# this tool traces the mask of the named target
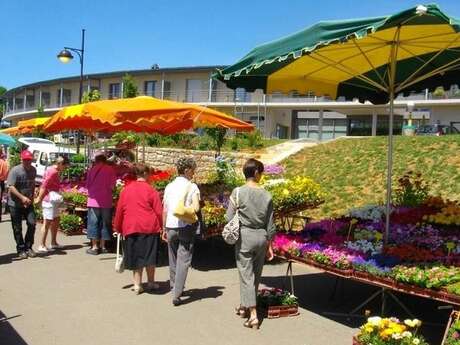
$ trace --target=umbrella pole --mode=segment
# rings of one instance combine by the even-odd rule
[[[145,133],[143,133],[142,138],[142,144],[143,148],[142,153],[142,159],[144,164],[145,162]]]
[[[392,189],[392,184],[393,150],[393,128],[394,106],[394,91],[390,91],[389,112],[389,125],[388,146],[388,150],[387,157],[388,155],[387,178],[387,186],[386,205],[386,209],[385,230],[384,245],[387,245],[388,243],[390,232],[390,224]]]

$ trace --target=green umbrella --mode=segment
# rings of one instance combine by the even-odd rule
[[[268,93],[297,91],[301,93],[312,93],[333,98],[344,97],[348,99],[358,98],[362,102],[368,100],[375,104],[389,103],[390,112],[389,119],[388,169],[387,182],[387,212],[385,241],[388,240],[390,218],[393,132],[393,105],[395,96],[401,93],[408,94],[412,91],[431,90],[440,86],[447,87],[460,81],[460,20],[448,16],[435,5],[420,5],[393,15],[352,20],[322,22],[292,35],[257,47],[235,64],[217,72],[214,77],[224,82],[229,87],[234,89],[240,87],[250,91],[261,89]]]
[[[15,144],[16,142],[14,138],[9,135],[0,133],[0,145],[6,145],[10,146]]]

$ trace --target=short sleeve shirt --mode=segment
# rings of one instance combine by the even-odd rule
[[[164,198],[163,203],[167,214],[165,227],[173,229],[186,227],[188,224],[184,222],[178,218],[173,214],[178,204],[180,199],[188,188],[190,189],[185,202],[186,206],[191,206],[193,198],[197,193],[199,199],[200,197],[200,192],[198,186],[187,179],[181,176],[179,176],[172,182],[167,186],[164,193]]]
[[[43,180],[42,184],[42,188],[45,189],[46,194],[44,199],[45,201],[49,201],[49,192],[53,191],[55,192],[59,192],[60,186],[60,180],[59,173],[55,166],[50,166],[46,171]]]
[[[34,196],[35,182],[36,175],[36,171],[35,167],[30,167],[29,169],[25,169],[22,164],[20,164],[11,169],[8,175],[7,184],[9,186],[14,186],[18,191],[18,192],[32,200]],[[22,207],[23,205],[20,199],[18,198],[9,191],[8,205],[14,207]]]

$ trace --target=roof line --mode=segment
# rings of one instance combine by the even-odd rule
[[[145,74],[150,73],[161,73],[172,72],[209,70],[213,72],[217,69],[228,67],[225,65],[210,65],[208,66],[192,66],[172,67],[168,67],[156,69],[145,69],[127,70],[123,70],[108,72],[94,73],[84,74],[84,80],[97,79],[105,77],[118,76],[123,76],[124,74],[137,75]],[[48,85],[53,84],[59,82],[63,82],[78,81],[80,77],[79,75],[74,75],[69,77],[64,77],[40,81],[32,83],[22,85],[12,88],[8,90],[3,94],[1,98],[4,98],[13,92],[42,85]]]

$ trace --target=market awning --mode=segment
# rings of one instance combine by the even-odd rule
[[[54,115],[44,127],[46,131],[55,132],[69,130],[81,130],[90,132],[99,131],[106,131],[129,130],[140,132],[172,133],[172,128],[183,130],[201,127],[221,127],[243,131],[253,130],[254,126],[231,116],[209,108],[191,104],[162,100],[150,97],[142,96],[141,97],[112,100],[104,100],[66,107]]]

